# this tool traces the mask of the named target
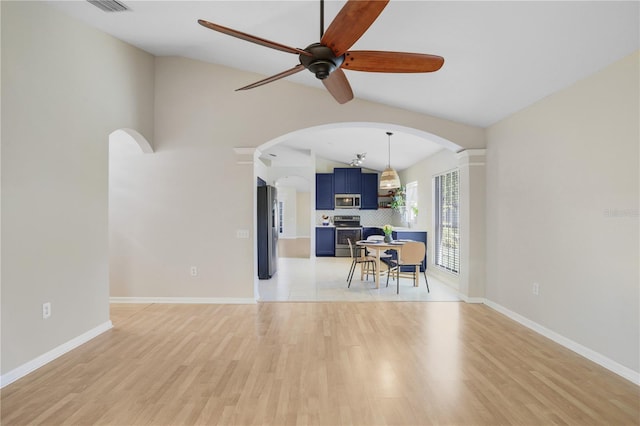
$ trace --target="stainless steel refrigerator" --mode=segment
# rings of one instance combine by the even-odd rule
[[[277,194],[276,188],[272,186],[257,186],[257,233],[258,255],[258,275],[259,279],[269,279],[276,273],[277,267],[278,221]]]

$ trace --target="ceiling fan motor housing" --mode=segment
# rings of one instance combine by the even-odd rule
[[[300,63],[306,68],[315,74],[316,78],[323,80],[327,78],[335,69],[340,67],[344,60],[344,55],[336,57],[330,48],[319,43],[314,43],[305,48],[304,50],[312,54],[312,56],[299,55]]]

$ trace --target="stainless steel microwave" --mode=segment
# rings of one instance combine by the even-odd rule
[[[335,209],[360,209],[360,194],[335,194]]]

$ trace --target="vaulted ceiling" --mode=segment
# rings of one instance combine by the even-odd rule
[[[355,97],[476,126],[486,127],[569,85],[592,74],[640,48],[640,2],[586,1],[510,1],[494,2],[472,1],[400,1],[392,0],[369,29],[354,45],[352,49],[403,51],[435,54],[445,58],[444,67],[435,73],[417,74],[388,74],[345,71],[353,89]],[[141,1],[121,0],[132,10],[118,13],[106,13],[85,1],[50,1],[54,6],[86,23],[157,56],[177,55],[258,73],[266,77],[290,68],[298,63],[298,56],[264,47],[209,30],[197,24],[199,18],[289,46],[303,48],[320,39],[320,1]],[[396,134],[393,141],[399,145],[394,154],[400,164],[415,158],[420,147],[400,142],[410,135]],[[327,153],[332,160],[348,163],[360,150],[354,145],[337,144]],[[324,89],[321,83],[308,70],[288,77],[288,81]],[[345,2],[327,0],[325,6],[325,28],[331,22]],[[367,153],[373,164],[386,163],[386,135],[380,133],[383,152]],[[422,143],[426,150],[416,157],[423,157],[437,150],[438,146]]]

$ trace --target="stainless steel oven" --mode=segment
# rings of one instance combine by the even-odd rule
[[[355,247],[355,242],[362,239],[362,228],[360,225],[360,216],[334,216],[335,234],[335,257],[350,257],[350,253],[348,239],[352,241],[351,242]]]

